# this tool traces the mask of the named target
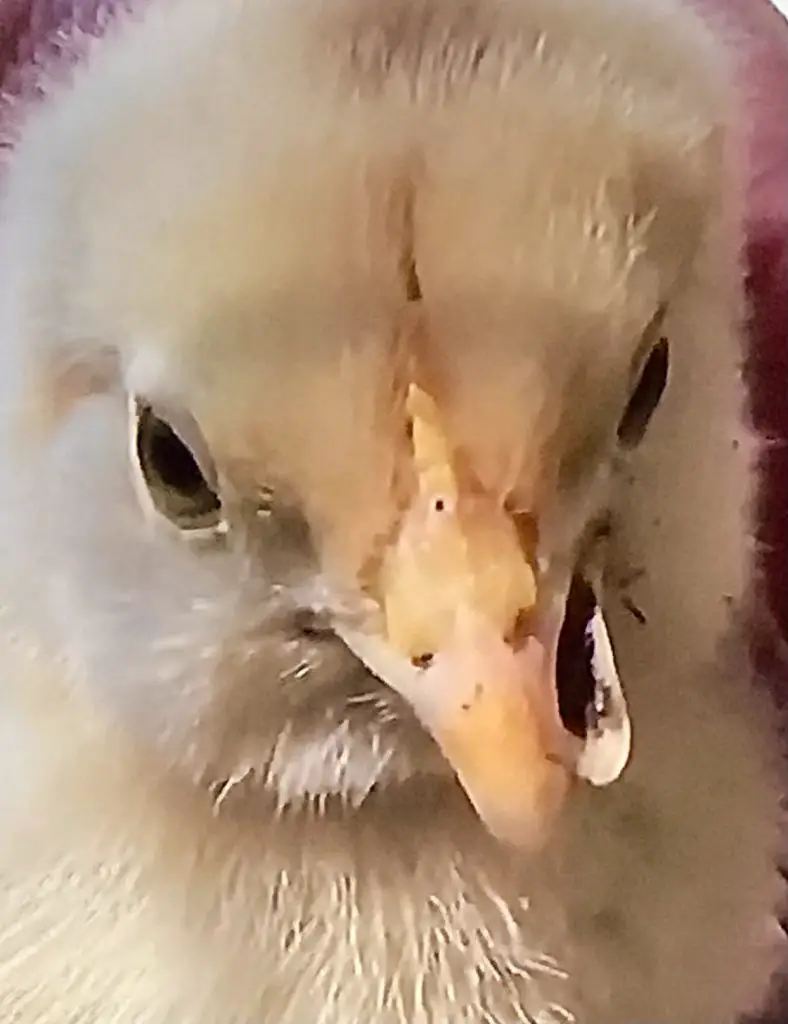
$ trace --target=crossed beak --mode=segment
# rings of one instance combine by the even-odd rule
[[[414,385],[409,394],[416,489],[381,566],[375,588],[386,628],[383,637],[342,629],[343,638],[368,667],[409,702],[417,716],[438,744],[483,822],[495,836],[521,847],[539,846],[549,834],[574,777],[581,774],[600,785],[621,773],[629,752],[629,725],[625,710],[611,767],[609,738],[600,733],[584,742],[565,729],[560,718],[555,666],[567,588],[550,588],[536,573],[534,546],[505,509],[478,488],[463,486],[453,464],[453,455],[441,431],[434,402]],[[620,725],[623,698],[617,678],[600,680],[600,686],[613,691]]]

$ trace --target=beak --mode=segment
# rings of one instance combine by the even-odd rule
[[[416,489],[381,564],[375,587],[385,624],[383,636],[341,629],[342,638],[370,669],[408,701],[421,722],[435,739],[483,822],[495,836],[521,847],[541,846],[550,832],[584,753],[583,741],[569,733],[561,723],[555,672],[556,654],[568,587],[539,581],[535,567],[535,539],[528,542],[509,513],[470,481],[462,481],[439,425],[435,405],[425,393],[413,386],[409,394]]]
[[[548,651],[532,636],[516,651],[482,615],[461,608],[452,633],[422,675],[418,688],[409,688],[407,696],[419,718],[437,742],[480,817],[493,834],[518,846],[536,847],[544,841],[564,801],[570,779],[571,737],[563,731],[557,710],[558,705]]]

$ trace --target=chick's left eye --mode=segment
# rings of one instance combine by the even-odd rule
[[[667,339],[662,338],[653,347],[642,370],[636,386],[630,398],[618,428],[618,440],[626,448],[632,448],[638,445],[643,438],[662,397],[668,381],[669,363],[669,347]]]
[[[221,518],[221,503],[216,491],[206,478],[194,452],[169,423],[146,405],[137,406],[133,454],[136,456],[137,468],[154,508],[181,529],[188,530],[211,528],[217,525]]]

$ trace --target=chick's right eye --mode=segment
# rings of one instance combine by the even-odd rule
[[[216,491],[206,477],[193,451],[169,423],[154,412],[151,407],[143,404],[137,407],[133,454],[136,458],[137,468],[154,508],[182,530],[208,529],[217,526],[221,519],[221,501]]]

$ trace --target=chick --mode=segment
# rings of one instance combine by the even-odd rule
[[[120,20],[79,69],[30,108],[4,182],[0,223],[2,711],[0,827],[0,1000],[4,1020],[28,1024],[517,1024],[727,1023],[763,999],[778,947],[778,744],[747,655],[746,621],[757,579],[751,519],[758,445],[745,424],[736,199],[726,127],[731,108],[723,59],[686,9],[626,0],[173,0]]]

